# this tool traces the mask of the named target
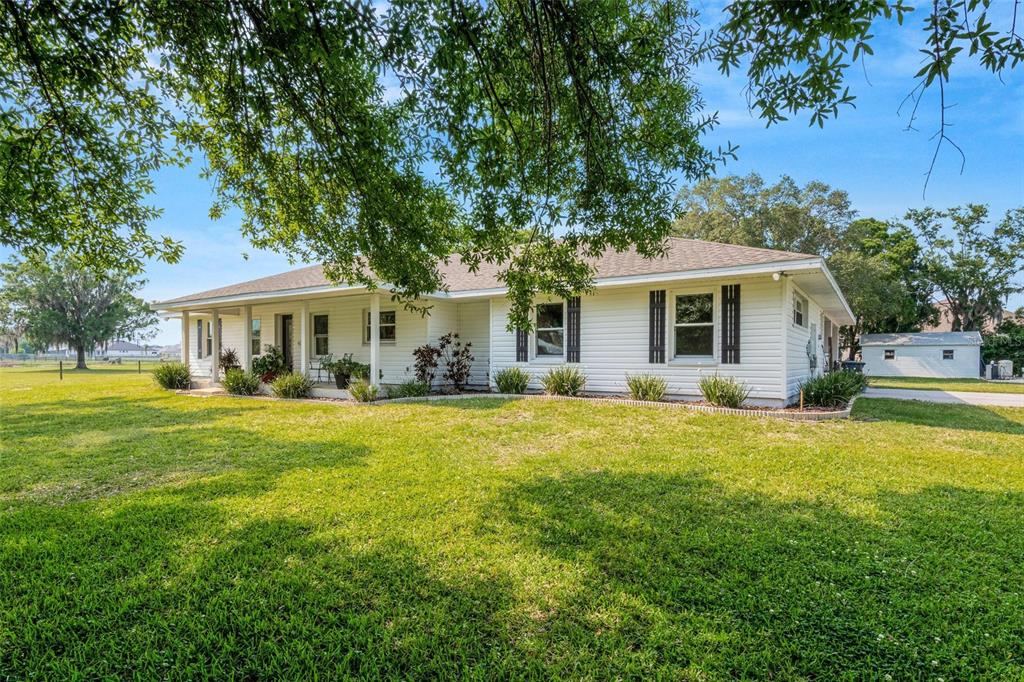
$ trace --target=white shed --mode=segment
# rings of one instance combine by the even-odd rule
[[[958,378],[978,378],[981,373],[981,353],[982,337],[978,331],[964,332],[945,332],[866,334],[861,336],[862,358],[865,364],[864,371],[871,376],[892,376]]]

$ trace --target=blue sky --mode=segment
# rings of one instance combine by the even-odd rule
[[[956,66],[947,89],[947,102],[956,106],[948,112],[953,124],[949,133],[963,149],[967,162],[961,175],[959,155],[950,147],[943,148],[925,198],[921,198],[924,178],[934,147],[931,137],[938,124],[937,92],[927,93],[921,104],[915,131],[905,131],[906,118],[896,114],[900,104],[914,84],[913,75],[920,67],[921,17],[920,11],[899,28],[894,23],[875,26],[874,56],[867,58],[864,71],[859,67],[849,70],[847,82],[856,99],[856,108],[846,108],[823,129],[808,127],[806,116],[767,129],[747,111],[742,74],[726,79],[708,65],[695,74],[709,111],[718,110],[721,124],[706,140],[712,146],[729,142],[739,145],[739,160],[725,165],[720,174],[757,172],[770,181],[786,173],[802,184],[815,178],[847,192],[859,214],[883,219],[900,218],[907,209],[925,206],[946,207],[971,202],[989,204],[993,216],[1024,203],[1024,66],[1000,79],[964,59]],[[199,163],[184,169],[165,169],[156,174],[153,204],[164,209],[163,216],[152,224],[152,232],[182,240],[187,250],[180,264],[149,263],[144,297],[152,301],[271,274],[294,267],[284,255],[255,250],[240,236],[237,214],[213,221],[206,215],[213,198],[211,184],[199,178]],[[177,343],[179,330],[173,323],[162,323],[155,343]],[[713,3],[697,2],[696,6],[714,17]],[[1024,305],[1024,296],[1010,302],[1013,306]],[[1012,9],[1012,3],[1007,2],[996,11]]]

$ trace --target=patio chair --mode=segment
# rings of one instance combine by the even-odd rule
[[[310,364],[310,370],[311,372],[315,371],[317,376],[317,382],[321,382],[321,376],[322,372],[327,372],[329,381],[331,378],[331,374],[328,368],[329,364],[333,361],[333,354],[328,354],[326,355],[312,358]]]

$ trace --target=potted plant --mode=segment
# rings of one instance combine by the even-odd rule
[[[325,369],[334,375],[337,388],[342,389],[347,388],[352,378],[365,378],[369,376],[370,369],[369,365],[355,361],[351,353],[347,353],[339,359],[325,365]]]
[[[252,360],[252,372],[261,378],[262,383],[270,383],[280,374],[284,372],[285,368],[283,353],[279,348],[268,344],[265,346],[264,353]]]
[[[225,373],[232,369],[240,369],[240,365],[238,356],[235,350],[231,348],[225,348],[221,350],[219,361],[219,366]]]

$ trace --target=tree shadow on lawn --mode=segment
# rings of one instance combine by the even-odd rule
[[[815,678],[928,678],[1014,677],[1024,672],[1024,561],[1024,493],[997,493],[938,486],[910,494],[885,493],[877,498],[878,519],[860,518],[823,503],[781,502],[756,494],[731,494],[702,476],[594,473],[535,479],[510,490],[485,523],[485,529],[512,522],[521,540],[553,559],[582,569],[584,577],[550,622],[549,639],[575,641],[577,664],[623,675],[665,673],[668,677]]]
[[[855,404],[852,417],[856,420],[870,420],[899,422],[917,425],[951,429],[989,432],[1024,436],[1024,410],[1014,414],[980,406],[953,404],[946,404],[879,398],[859,398]]]
[[[0,483],[0,498],[64,502],[137,490],[157,485],[180,482],[198,475],[244,472],[271,481],[284,472],[294,469],[358,464],[371,453],[371,446],[343,436],[309,429],[259,428],[266,423],[275,426],[273,412],[255,401],[193,401],[185,404],[162,397],[132,398],[109,396],[80,401],[32,403],[3,407],[1,433],[7,447]],[[251,414],[251,420],[237,419]]]
[[[0,514],[0,633],[0,668],[15,677],[84,677],[399,678],[508,677],[821,678],[1015,677],[1021,671],[1021,598],[1024,496],[944,487],[878,497],[879,519],[858,518],[826,505],[730,493],[702,476],[592,472],[532,479],[510,487],[488,502],[471,550],[451,538],[441,552],[400,539],[399,529],[364,538],[356,531],[279,512],[233,516],[231,502],[267,490],[266,481],[253,477],[150,490],[110,506],[96,501],[64,506],[27,504]],[[383,499],[374,514],[389,513]]]
[[[507,610],[508,581],[496,576],[470,577],[453,584],[433,577],[413,548],[386,539],[358,549],[308,523],[277,516],[234,524],[220,503],[240,493],[198,483],[173,491],[163,491],[110,511],[34,506],[0,518],[0,633],[0,669],[15,677],[92,678],[96,677],[290,679],[361,677],[372,679],[435,676],[440,673],[482,677],[505,666],[490,644],[502,638],[502,623],[492,616]]]

